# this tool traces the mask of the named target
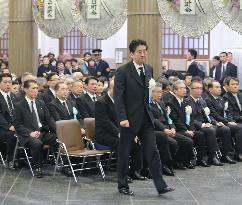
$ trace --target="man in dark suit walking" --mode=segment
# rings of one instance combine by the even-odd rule
[[[205,72],[200,68],[198,63],[195,61],[197,57],[197,51],[193,49],[189,49],[188,52],[187,56],[187,60],[191,62],[188,68],[187,73],[190,73],[192,76],[193,77],[199,76],[202,80],[203,79],[205,78]]]
[[[42,168],[42,148],[44,144],[50,145],[56,150],[57,146],[55,130],[55,124],[53,118],[51,118],[48,110],[45,105],[43,101],[36,99],[38,92],[38,86],[36,81],[32,80],[28,80],[24,82],[24,90],[26,94],[25,98],[16,104],[14,116],[14,123],[18,138],[21,144],[22,145],[30,148],[32,156],[33,167],[35,171],[35,175],[39,178],[43,177]]]
[[[143,152],[147,162],[157,190],[160,195],[174,190],[168,186],[162,177],[161,168],[161,163],[158,150],[156,144],[156,138],[154,132],[154,126],[152,114],[150,113],[149,106],[149,90],[148,88],[150,80],[152,76],[152,70],[150,66],[144,64],[146,59],[148,46],[144,40],[137,39],[132,41],[129,46],[132,61],[117,69],[114,88],[114,99],[118,120],[121,127],[120,134],[119,159],[118,162],[118,188],[120,193],[128,195],[133,195],[134,193],[129,188],[127,180],[128,176],[128,159],[131,146],[135,136],[138,136],[141,143]]]
[[[6,163],[8,168],[10,169],[14,169],[14,165],[13,161],[14,151],[16,143],[15,128],[13,124],[13,118],[15,105],[15,101],[14,94],[10,93],[12,82],[12,78],[11,74],[1,74],[0,77],[0,134],[0,142],[6,142]]]

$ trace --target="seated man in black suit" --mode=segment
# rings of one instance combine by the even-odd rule
[[[179,78],[172,76],[171,77],[170,76],[168,80],[169,82],[169,92],[168,92],[165,94],[164,94],[162,98],[164,103],[165,103],[165,106],[174,96],[173,87],[174,81],[175,83],[178,79],[179,81]]]
[[[53,72],[51,73],[49,73],[46,77],[47,82],[46,83],[48,87],[48,88],[43,91],[44,92],[39,94],[39,99],[43,100],[48,108],[49,103],[56,98],[56,94],[54,89],[56,84],[60,81],[60,79],[57,73]]]
[[[218,150],[219,150],[216,137],[216,134],[220,136],[222,138],[226,138],[228,133],[222,128],[220,130],[219,126],[217,130],[215,126],[213,126],[211,119],[210,120],[208,109],[206,103],[201,97],[203,88],[202,81],[194,80],[191,83],[191,85],[190,96],[185,99],[186,103],[190,105],[192,107],[192,111],[191,115],[194,120],[195,131],[196,130],[203,132],[208,146],[208,150],[209,164],[212,164],[216,166],[220,166],[222,165],[217,157]],[[197,165],[207,167],[207,163],[205,159],[200,159],[200,161],[197,161]],[[214,123],[216,126],[216,120]]]
[[[17,135],[20,142],[23,146],[30,148],[32,156],[33,167],[35,172],[35,175],[40,178],[43,177],[42,168],[42,155],[43,157],[42,149],[43,145],[47,144],[52,146],[56,151],[57,147],[55,128],[55,124],[53,118],[51,118],[50,114],[43,101],[36,99],[38,92],[38,86],[36,81],[30,80],[24,81],[24,90],[26,94],[25,98],[21,101],[16,104],[14,116],[14,123]]]
[[[10,92],[12,83],[12,78],[11,74],[0,74],[0,134],[0,143],[5,142],[6,142],[6,164],[8,168],[13,169],[14,169],[13,157],[16,143],[15,128],[13,124],[13,118],[15,103],[15,99],[14,95]]]
[[[76,99],[76,105],[78,110],[80,114],[82,119],[87,118],[94,118],[95,116],[95,103],[97,100],[97,98],[96,93],[98,80],[94,77],[87,77],[85,81],[85,85],[86,91],[85,95],[84,92],[80,97]]]
[[[153,114],[154,118],[155,130],[157,146],[159,151],[162,162],[163,168],[163,173],[167,175],[167,173],[173,173],[174,176],[172,165],[172,159],[179,164],[183,164],[189,160],[190,155],[192,151],[193,143],[192,139],[183,135],[176,133],[175,127],[173,123],[169,117],[164,103],[160,100],[162,95],[162,89],[160,84],[157,84],[152,92],[152,97],[151,110]],[[166,141],[168,141],[170,145],[171,149],[166,146]]]
[[[114,81],[112,80],[109,84],[108,92],[97,100],[95,103],[95,141],[100,144],[103,145],[107,146],[114,150],[116,154],[118,154],[119,138],[119,127],[117,118],[114,106],[113,93]],[[145,179],[139,173],[140,168],[141,170],[141,157],[139,141],[138,142],[137,137],[132,146],[131,154],[130,171],[130,176],[131,178],[136,180],[140,180]]]
[[[236,122],[241,124],[242,122],[242,96],[240,92],[239,91],[239,79],[237,78],[233,78],[232,76],[228,82],[227,80],[227,85],[229,88],[230,92],[228,92],[223,96],[224,100],[228,102],[228,108],[233,118]]]
[[[235,159],[239,161],[242,161],[242,154],[241,156],[242,150],[242,125],[237,124],[229,111],[228,106],[228,102],[226,102],[220,97],[221,91],[221,86],[219,82],[215,80],[208,85],[208,88],[210,93],[206,101],[211,113],[211,116],[218,122],[220,126],[224,127],[228,127],[230,129],[231,135],[234,139],[235,143]],[[236,163],[227,155],[227,153],[231,148],[231,140],[230,140],[226,143],[227,149],[225,150],[221,150],[223,157],[222,155],[221,161],[224,162],[232,164]]]
[[[43,77],[49,73],[54,72],[56,72],[56,68],[50,64],[50,62],[48,56],[44,56],[43,59],[43,64],[38,67],[37,77]]]
[[[83,92],[83,85],[82,81],[74,81],[72,84],[71,88],[71,92],[69,93],[67,98],[72,101],[76,104],[76,100]]]
[[[192,78],[192,74],[188,73],[186,73],[184,77],[184,82],[186,86],[186,97],[188,97],[190,93],[190,87],[193,76]]]
[[[184,100],[184,98],[186,94],[186,86],[184,82],[185,81],[179,80],[173,84],[174,98],[171,99],[167,104],[167,106],[169,106],[171,110],[170,116],[176,128],[176,131],[181,134],[191,138],[191,140],[192,138],[197,149],[197,162],[201,162],[206,154],[205,145],[205,140],[204,133],[200,131],[196,131],[194,125],[193,116],[191,115],[192,109]],[[195,167],[193,166],[187,161],[186,163],[189,169],[190,168]]]

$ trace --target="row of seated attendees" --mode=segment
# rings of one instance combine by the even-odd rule
[[[235,160],[242,161],[242,127],[241,123],[242,115],[241,107],[242,103],[242,98],[239,92],[239,82],[237,78],[225,78],[225,94],[221,97],[221,87],[218,81],[208,78],[204,80],[205,84],[198,78],[191,78],[190,74],[186,74],[184,81],[172,76],[167,80],[159,79],[152,93],[151,111],[155,119],[155,130],[158,148],[163,166],[162,170],[164,174],[174,176],[173,167],[179,169],[193,168],[197,165],[206,167],[212,165],[221,166],[225,163],[235,164]],[[88,77],[83,81],[61,81],[61,77],[56,73],[52,72],[46,75],[46,82],[47,88],[40,90],[35,76],[29,73],[23,74],[21,88],[17,94],[12,94],[12,75],[6,72],[0,75],[1,102],[0,107],[0,142],[7,142],[6,160],[9,168],[14,170],[13,155],[17,137],[21,144],[31,149],[33,167],[37,177],[42,177],[42,144],[50,144],[55,151],[59,148],[56,142],[55,121],[77,118],[80,122],[82,131],[84,135],[83,119],[91,117],[96,120],[96,143],[109,147],[117,153],[119,141],[119,124],[117,120],[113,98],[114,80],[110,80],[108,89],[97,93],[98,79],[94,77]],[[130,174],[133,179],[144,179],[144,177],[151,177],[145,162],[140,153],[140,144],[138,136],[134,140],[133,147],[131,154]],[[235,148],[234,159],[228,154]]]

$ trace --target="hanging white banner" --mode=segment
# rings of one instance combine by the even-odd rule
[[[196,4],[195,0],[180,0],[180,14],[187,15],[195,15],[195,10]]]
[[[101,17],[101,0],[87,0],[87,19],[100,19]]]
[[[242,0],[240,0],[240,11],[242,8]]]
[[[44,0],[44,19],[48,20],[53,19],[55,19],[55,13],[56,9],[55,0]]]

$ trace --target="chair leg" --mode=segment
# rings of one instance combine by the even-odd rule
[[[112,150],[109,155],[108,161],[107,164],[107,170],[109,170],[111,163],[111,161],[113,154]]]
[[[55,165],[53,175],[53,179],[55,177],[56,171],[58,164],[60,156],[60,149],[62,148],[59,148],[58,151],[57,158],[55,162]]]
[[[97,161],[102,177],[104,181],[106,177],[104,172],[103,167],[100,160],[100,156],[97,156]]]
[[[31,172],[33,177],[34,177],[34,173],[30,162],[29,157],[25,148],[21,148],[24,150],[25,156],[29,166]]]
[[[81,175],[84,168],[84,164],[85,164],[86,157],[84,155],[81,168],[80,172],[80,176]]]
[[[14,164],[16,160],[16,157],[17,151],[19,147],[19,142],[17,138],[14,152],[13,161]]]
[[[71,169],[75,182],[77,183],[77,181],[76,176],[74,172],[73,167],[70,160],[69,155],[66,150],[65,148],[67,158],[68,160],[69,165]]]
[[[0,153],[0,157],[3,164],[6,169],[6,165],[2,156],[1,151]]]

